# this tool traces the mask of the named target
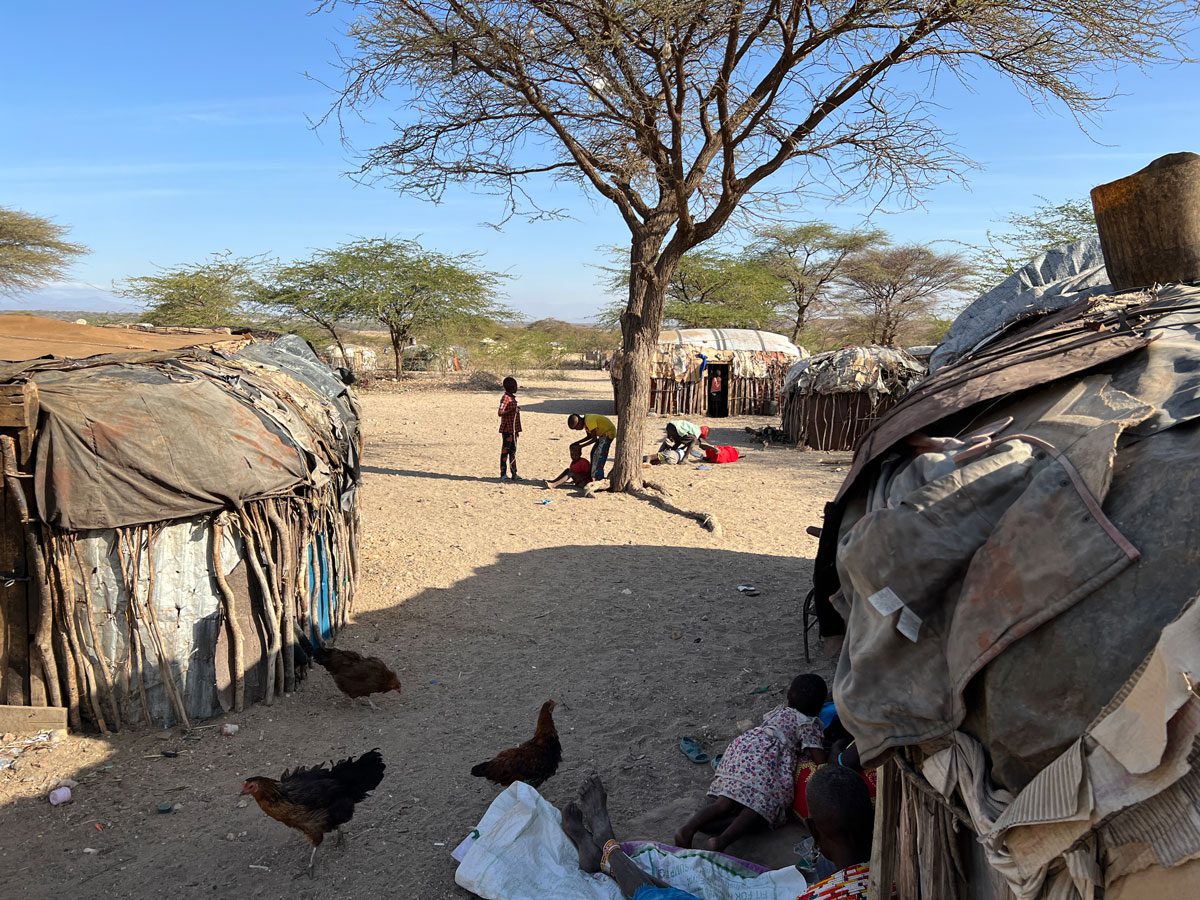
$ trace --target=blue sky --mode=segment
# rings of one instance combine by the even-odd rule
[[[498,232],[485,225],[500,215],[498,200],[459,189],[438,207],[403,196],[381,184],[363,185],[346,176],[355,162],[334,128],[310,128],[333,98],[319,80],[331,81],[340,26],[335,15],[308,15],[306,2],[211,0],[207,3],[61,2],[0,5],[0,85],[0,204],[51,216],[93,251],[74,266],[70,281],[16,301],[0,298],[0,308],[118,309],[124,304],[110,293],[114,280],[196,260],[220,250],[292,259],[357,236],[422,236],[425,244],[447,252],[480,251],[484,266],[509,273],[508,302],[530,316],[586,321],[604,299],[593,264],[605,261],[602,248],[626,241],[616,213],[563,188],[549,202],[572,210],[571,221],[529,224],[515,220]],[[925,195],[923,207],[873,219],[900,240],[977,240],[1000,215],[1029,209],[1041,194],[1054,200],[1084,195],[1092,185],[1128,174],[1165,152],[1200,149],[1200,65],[1120,73],[1120,96],[1087,135],[1062,113],[1035,110],[1011,87],[994,77],[982,77],[971,92],[947,81],[939,87],[940,123],[982,168],[968,174],[966,186],[946,185]],[[859,224],[863,208],[815,206],[800,217]],[[351,136],[364,147],[385,133],[381,125],[354,125]]]

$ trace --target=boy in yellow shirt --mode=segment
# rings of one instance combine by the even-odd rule
[[[575,442],[571,446],[580,450],[590,445],[592,449],[590,457],[593,481],[604,479],[604,470],[612,443],[616,436],[616,425],[606,416],[595,414],[571,414],[568,418],[568,427],[572,430],[585,430],[585,437]]]

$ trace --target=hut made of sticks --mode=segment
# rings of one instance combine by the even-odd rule
[[[318,642],[330,638],[349,615],[355,586],[360,439],[358,410],[344,383],[296,336],[88,327],[29,316],[0,316],[0,640],[0,705],[65,708],[70,726],[107,730],[188,723],[293,690],[306,661],[294,638],[300,630]]]
[[[662,331],[652,362],[650,410],[663,415],[677,414],[715,417],[775,414],[785,374],[794,363],[806,356],[806,352],[778,334],[748,329],[683,329]],[[619,398],[621,354],[618,350],[610,364],[615,398]]]
[[[907,393],[910,388],[925,375],[926,367],[905,351],[890,348],[872,347],[851,347],[816,355],[795,364],[787,374],[783,391],[782,426],[789,442],[818,450],[850,450],[881,415]]]

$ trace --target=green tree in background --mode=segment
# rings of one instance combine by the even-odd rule
[[[988,230],[985,244],[972,246],[972,271],[968,286],[974,293],[981,294],[998,284],[1040,254],[1053,248],[1097,235],[1097,227],[1091,203],[1089,199],[1077,199],[1054,203],[1039,195],[1041,203],[1028,213],[1013,213],[1003,220],[1007,230],[996,232]]]
[[[317,254],[303,268],[301,285],[308,286],[294,295],[296,302],[334,323],[347,316],[378,321],[387,328],[393,352],[396,378],[402,374],[404,346],[418,330],[471,321],[510,318],[513,313],[496,301],[498,287],[504,276],[478,268],[474,254],[447,255],[424,249],[417,241],[376,238],[355,241]]]
[[[87,252],[86,246],[66,241],[67,229],[46,218],[6,207],[0,207],[0,294],[14,295],[35,289],[48,282],[61,279],[75,258]]]
[[[810,0],[575,0],[559,3],[536,0],[323,0],[348,25],[350,44],[341,59],[346,74],[336,110],[354,115],[385,102],[397,105],[394,134],[366,154],[362,169],[387,176],[404,192],[436,201],[465,182],[503,197],[505,214],[556,215],[531,195],[558,180],[610,203],[628,230],[627,301],[621,317],[623,347],[618,437],[610,483],[613,490],[640,489],[652,359],[673,274],[686,253],[719,236],[738,211],[831,194],[877,199],[895,191],[906,197],[961,171],[966,163],[930,110],[938,74],[969,79],[981,71],[994,72],[1034,99],[1057,102],[1077,117],[1099,111],[1110,94],[1107,74],[1119,64],[1143,65],[1185,55],[1195,11],[1176,0],[1094,0],[1049,4],[1027,0],[821,3]]]
[[[265,282],[257,302],[281,316],[297,316],[315,324],[331,336],[347,365],[350,358],[338,328],[344,321],[365,315],[349,282],[340,270],[338,251],[324,250],[316,253],[309,259],[275,269]]]
[[[732,255],[714,251],[703,250],[686,255],[680,262],[669,284],[664,309],[664,320],[685,328],[742,328],[763,329],[770,326],[781,296],[780,284],[760,261],[741,255]]]
[[[840,302],[842,323],[848,343],[896,346],[915,324],[927,327],[941,309],[962,291],[970,269],[963,255],[956,253],[941,253],[921,244],[870,248],[847,258],[838,277],[842,292]]]
[[[207,262],[161,270],[158,274],[128,278],[117,286],[117,293],[141,303],[145,308],[147,317],[156,325],[191,327],[235,327],[250,324],[249,308],[262,294],[261,275],[262,257],[236,257],[228,252],[214,254]]]
[[[790,338],[793,343],[799,343],[810,317],[828,313],[832,308],[837,276],[847,259],[870,248],[888,243],[886,232],[874,229],[858,229],[844,230],[826,223],[809,222],[796,225],[780,223],[762,227],[755,231],[755,239],[746,252],[784,285],[783,295],[778,304],[779,314],[786,315],[791,324]]]

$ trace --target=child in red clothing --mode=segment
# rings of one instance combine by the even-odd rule
[[[509,376],[504,379],[503,384],[505,393],[501,399],[498,411],[500,422],[499,431],[502,437],[502,443],[500,461],[500,477],[502,481],[507,477],[511,464],[511,480],[516,481],[520,480],[517,471],[517,438],[521,431],[521,423],[519,406],[516,396],[518,384],[515,378]]]
[[[591,482],[591,465],[590,461],[582,458],[582,450],[573,444],[570,448],[572,463],[557,478],[546,482],[546,488],[555,488],[569,480],[573,481],[576,487],[582,488]]]

